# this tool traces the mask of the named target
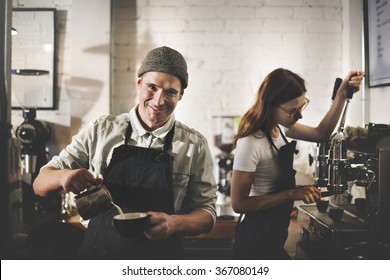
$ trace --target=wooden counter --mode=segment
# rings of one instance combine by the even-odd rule
[[[217,220],[214,227],[213,228],[210,232],[206,234],[202,234],[194,236],[187,236],[186,239],[205,239],[224,240],[232,240],[234,237],[234,230],[237,222],[237,218],[232,219],[228,220],[222,219],[217,218]]]
[[[217,219],[214,227],[210,232],[206,234],[202,234],[194,236],[188,236],[184,238],[184,250],[185,258],[190,259],[232,259],[232,249],[234,234],[234,230],[237,222],[237,218],[230,220]]]

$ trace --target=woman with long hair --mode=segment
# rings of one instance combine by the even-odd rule
[[[313,186],[295,187],[295,171],[292,166],[295,149],[296,141],[289,142],[286,137],[308,141],[319,142],[327,140],[335,128],[346,102],[349,87],[357,91],[363,78],[363,71],[350,71],[343,81],[338,90],[331,107],[317,127],[311,127],[297,123],[302,117],[302,112],[310,101],[305,97],[306,89],[304,80],[298,75],[286,69],[279,68],[271,72],[263,81],[258,91],[255,103],[243,116],[234,142],[236,148],[231,186],[231,199],[232,207],[235,212],[245,214],[245,218],[239,223],[236,229],[234,247],[234,257],[241,259],[288,259],[289,257],[283,247],[287,238],[291,212],[294,201],[301,200],[305,203],[313,203],[320,199],[320,190]]]

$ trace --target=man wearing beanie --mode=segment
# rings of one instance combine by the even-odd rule
[[[120,234],[113,223],[113,217],[119,213],[115,207],[109,207],[90,218],[80,250],[79,258],[96,259],[174,259],[183,258],[182,237],[186,235],[194,235],[210,231],[216,219],[215,204],[216,185],[213,176],[213,160],[205,138],[198,132],[175,120],[173,113],[188,84],[187,64],[183,56],[175,50],[165,46],[150,51],[143,60],[139,69],[137,82],[139,95],[138,104],[127,113],[117,116],[103,116],[79,132],[68,146],[43,167],[34,183],[34,192],[40,196],[46,196],[55,191],[62,190],[78,194],[91,186],[103,184],[109,191],[113,202],[122,208],[123,212],[145,212],[148,216],[148,226],[143,232],[129,238]]]

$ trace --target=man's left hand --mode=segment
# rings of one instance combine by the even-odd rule
[[[176,220],[174,215],[169,215],[165,213],[159,212],[147,212],[147,213],[149,217],[150,228],[144,232],[145,236],[151,240],[158,240],[165,239],[172,235],[176,230]]]

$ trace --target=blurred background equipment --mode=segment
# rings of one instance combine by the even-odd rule
[[[218,190],[217,195],[217,200],[216,204],[217,208],[217,215],[221,218],[232,219],[237,215],[230,206],[230,188],[234,157],[233,152],[233,141],[237,131],[241,118],[238,116],[221,116],[214,116],[214,144],[222,151],[216,156],[215,163],[215,177],[217,181]]]

